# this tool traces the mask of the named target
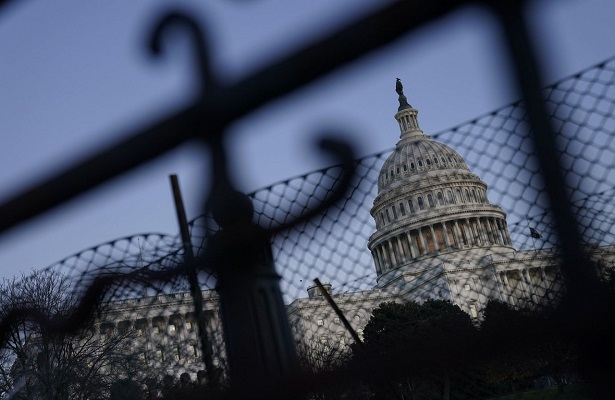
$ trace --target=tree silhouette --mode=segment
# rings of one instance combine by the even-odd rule
[[[0,350],[0,390],[3,395],[13,391],[13,399],[74,399],[81,400],[109,398],[111,385],[138,370],[143,371],[144,367],[135,365],[138,361],[129,346],[130,331],[102,338],[93,329],[92,321],[84,321],[82,328],[74,333],[54,331],[39,319],[22,318],[17,321]],[[4,319],[6,313],[15,308],[33,310],[45,319],[59,321],[74,309],[77,299],[67,277],[56,271],[44,270],[16,278],[6,279],[0,283],[0,319]]]
[[[390,398],[390,388],[399,391],[403,398],[433,398],[450,399],[452,389],[461,378],[459,372],[464,370],[473,346],[476,330],[469,315],[452,303],[440,300],[429,300],[422,304],[411,302],[402,304],[396,303],[384,303],[374,310],[372,316],[364,330],[365,361],[378,368],[381,377],[380,381],[388,384],[375,385],[373,389],[376,398]],[[355,353],[360,354],[356,346]]]

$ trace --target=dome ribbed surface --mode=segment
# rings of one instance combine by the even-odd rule
[[[427,173],[430,171],[452,169],[470,171],[462,157],[452,149],[446,145],[431,139],[427,136],[416,137],[411,140],[403,140],[398,143],[396,149],[387,159],[382,167],[378,181],[378,192],[380,193],[394,183],[401,180]]]

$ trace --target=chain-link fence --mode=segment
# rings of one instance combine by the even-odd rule
[[[494,237],[475,246],[481,248],[479,264],[461,272],[463,262],[476,258],[451,236],[435,252],[420,254],[392,271],[393,280],[378,270],[367,243],[378,228],[369,210],[374,206],[382,165],[393,149],[357,160],[355,177],[343,199],[317,215],[276,234],[272,238],[274,258],[304,374],[302,383],[294,388],[311,398],[488,398],[510,392],[554,386],[577,396],[587,379],[583,365],[589,354],[575,331],[561,331],[562,316],[556,312],[563,292],[557,237],[536,156],[529,140],[524,104],[518,102],[431,137],[461,154],[471,171],[488,184],[488,202],[500,206],[506,212],[512,245],[502,246]],[[15,325],[2,346],[2,390],[16,398],[38,398],[54,391],[75,398],[105,398],[123,393],[138,398],[184,395],[214,396],[223,392],[229,376],[216,288],[217,279],[207,265],[200,265],[199,280],[202,289],[207,349],[202,347],[180,239],[154,233],[120,239],[83,251],[30,276],[3,282],[3,305],[37,306],[53,321],[73,309],[84,291],[102,278],[111,277],[111,284],[104,285],[86,319],[60,335],[51,328],[26,321]],[[575,213],[590,255],[601,263],[604,282],[611,284],[608,271],[615,259],[613,248],[613,134],[615,126],[615,61],[610,60],[554,84],[543,90],[558,132],[558,144]],[[264,228],[281,225],[325,199],[340,175],[341,167],[332,167],[272,185],[250,195],[255,209],[255,222]],[[204,216],[190,223],[195,254],[203,253],[218,225]],[[321,279],[341,310],[339,315],[314,286],[313,278]],[[203,359],[208,357],[215,370],[207,376]],[[410,247],[400,246],[395,250],[410,257]],[[548,295],[550,308],[537,308]],[[471,208],[471,196],[457,198]],[[364,343],[357,343],[343,319]],[[609,307],[599,316],[608,322]],[[613,366],[609,364],[599,366],[607,373]],[[540,392],[549,397],[549,388]]]
[[[401,138],[392,160],[389,151],[350,163],[349,147],[329,140],[323,146],[337,155],[342,164],[268,187],[251,195],[254,211],[229,180],[222,137],[227,126],[255,108],[289,92],[435,18],[468,3],[444,0],[418,9],[408,2],[392,3],[230,87],[212,75],[203,33],[194,19],[182,12],[168,12],[153,29],[151,50],[159,55],[163,36],[173,24],[188,29],[194,42],[203,90],[193,105],[0,205],[0,230],[7,230],[195,137],[211,147],[213,188],[203,216],[187,227],[179,217],[182,236],[148,234],[117,240],[79,253],[40,271],[3,281],[0,290],[0,395],[14,399],[229,398],[488,398],[534,390],[521,396],[609,397],[615,357],[612,312],[613,298],[612,157],[615,93],[613,59],[539,91],[541,86],[520,2],[494,2],[489,6],[501,26],[524,100],[432,137],[442,145],[424,137],[399,85]]]

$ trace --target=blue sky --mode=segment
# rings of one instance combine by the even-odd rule
[[[13,2],[0,10],[0,155],[0,199],[7,199],[24,188],[148,123],[190,104],[198,84],[188,45],[180,36],[169,38],[167,54],[156,61],[147,55],[144,44],[157,17],[169,8],[185,8],[201,20],[211,43],[214,72],[226,82],[233,82],[289,53],[300,44],[325,36],[335,25],[355,19],[378,6],[376,2],[351,0],[295,2],[284,0],[226,1],[107,1],[59,0]],[[506,58],[502,57],[498,29],[483,11],[468,8],[444,18],[314,82],[309,86],[264,106],[231,126],[228,139],[238,187],[247,192],[326,165],[330,160],[320,157],[313,144],[322,131],[333,127],[352,140],[362,156],[393,147],[397,140],[395,77],[402,78],[410,104],[419,109],[421,126],[426,133],[435,133],[468,120],[519,98],[508,83]],[[206,159],[194,144],[189,144],[60,208],[0,236],[0,274],[7,276],[48,265],[82,249],[123,236],[144,232],[177,233],[177,226],[167,175],[178,173],[190,219],[198,214],[206,184]],[[548,83],[613,56],[615,3],[609,0],[537,1],[529,14]]]

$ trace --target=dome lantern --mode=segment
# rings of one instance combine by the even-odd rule
[[[418,110],[413,108],[408,102],[406,97],[403,92],[403,85],[400,79],[397,77],[396,84],[396,91],[399,95],[398,99],[399,103],[398,111],[395,117],[399,124],[401,133],[400,134],[401,139],[424,136],[422,131],[419,126],[418,119]]]

